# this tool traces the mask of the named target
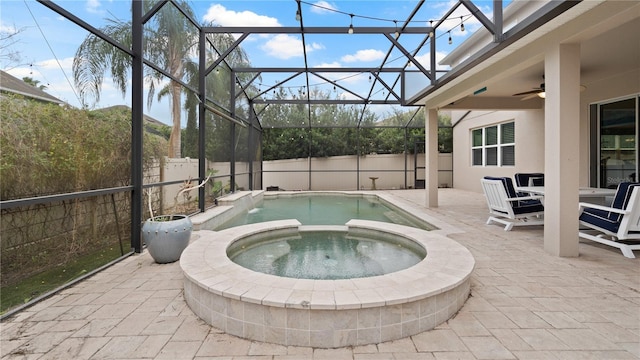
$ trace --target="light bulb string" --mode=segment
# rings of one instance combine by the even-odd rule
[[[358,18],[379,21],[393,23],[397,23],[399,20],[393,19],[383,18],[365,15],[356,14],[351,12],[342,11],[337,9],[321,5],[316,3],[312,3],[305,1],[298,1],[301,3],[309,6],[318,8],[323,10],[340,14],[350,16],[351,20],[351,24],[353,24],[353,18]],[[461,15],[444,19],[415,20],[407,22],[401,22],[405,24],[402,26],[407,26],[412,23],[427,23],[451,21],[456,20],[460,21],[463,17],[465,21],[474,15],[471,13]]]
[[[455,30],[458,26],[462,26],[460,31],[465,31],[463,23],[473,16],[473,14],[466,14],[461,16],[450,17],[446,19],[438,20],[430,20],[426,21],[416,20],[411,21],[408,23],[425,22],[429,22],[431,28],[434,21],[435,22],[440,21],[440,22],[452,20],[458,20],[460,24],[457,24],[446,31],[444,31],[439,35],[435,37],[435,28],[433,29],[434,33],[434,38],[438,39],[444,36],[448,35],[449,45],[452,42],[451,31]],[[391,22],[398,28],[398,20],[394,19],[393,20],[350,13],[327,7],[317,4],[310,3],[305,1],[299,1],[300,3],[330,11],[350,16],[350,28],[353,28],[353,18],[356,17],[373,20]],[[351,75],[337,79],[332,83],[335,83],[346,80],[353,77],[365,74],[364,72]],[[307,86],[305,85],[296,86],[279,86],[279,88],[286,89],[299,89]],[[406,56],[399,56],[388,61],[387,64],[403,59]],[[331,83],[332,82],[320,82],[316,84],[310,84],[309,87],[314,87]],[[268,85],[260,83],[258,85]]]
[[[347,80],[351,78],[365,74],[367,72],[362,72],[347,76],[334,80],[333,83],[336,83],[342,81]],[[390,64],[399,60],[407,58],[403,55],[399,55],[398,57],[389,60],[386,64]],[[442,33],[439,35],[434,37],[438,39],[444,36],[449,35],[450,37],[450,32],[456,28],[454,27],[447,31]],[[300,88],[305,85],[300,86],[280,86],[281,88],[286,89],[291,89]],[[311,84],[308,86],[318,86],[331,83],[329,82],[320,82],[315,84]],[[416,48],[412,51],[415,52]],[[259,84],[262,85],[267,85],[265,84]]]

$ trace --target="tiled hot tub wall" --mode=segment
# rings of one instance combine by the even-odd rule
[[[299,308],[271,306],[233,299],[215,294],[188,279],[185,280],[185,298],[193,311],[207,323],[229,334],[252,340],[287,345],[329,348],[377,343],[403,338],[429,330],[451,318],[462,306],[469,295],[470,286],[468,277],[462,284],[455,288],[427,298],[396,305],[386,305],[363,308],[348,308],[332,310],[312,309],[299,304]]]

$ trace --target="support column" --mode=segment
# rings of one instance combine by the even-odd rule
[[[206,177],[206,149],[205,145],[206,137],[206,110],[205,106],[206,98],[206,78],[207,74],[203,70],[207,68],[206,61],[206,33],[200,29],[199,34],[199,63],[198,67],[199,71],[198,80],[199,101],[198,106],[198,163],[199,183],[203,181]],[[203,186],[198,189],[198,206],[200,212],[205,212],[207,205],[205,199],[207,198],[205,193],[206,187]],[[210,182],[213,184],[214,180]]]
[[[142,21],[143,13],[143,5],[142,1],[132,1],[132,49],[133,55],[132,59],[131,92],[132,115],[131,138],[131,182],[133,189],[131,195],[131,248],[137,253],[142,253],[142,244],[141,235],[143,204],[144,199],[143,194],[143,142],[144,134],[143,123],[144,109],[143,105],[144,93],[143,46],[143,25]]]
[[[580,44],[560,44],[549,51],[545,56],[545,200],[544,249],[551,254],[564,257],[574,257],[579,255],[578,246],[579,157],[580,97]]]
[[[426,139],[425,150],[425,159],[426,163],[425,168],[425,181],[426,201],[425,205],[428,207],[438,207],[438,111],[435,109],[426,109],[425,114],[426,118],[425,141]]]

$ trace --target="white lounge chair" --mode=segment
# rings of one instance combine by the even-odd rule
[[[481,181],[489,209],[490,215],[487,224],[495,222],[506,225],[504,231],[510,231],[514,226],[537,225],[543,225],[544,222],[542,216],[544,212],[544,207],[540,200],[542,196],[517,196],[512,180],[508,177],[485,177]]]
[[[620,249],[625,257],[634,258],[633,250],[640,250],[640,183],[625,182],[618,185],[611,207],[602,206],[588,203],[580,203],[580,225],[589,229],[583,229],[579,231],[579,237],[611,246],[615,247]]]

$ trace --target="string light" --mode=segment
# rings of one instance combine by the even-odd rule
[[[370,84],[372,80],[372,76],[370,74],[368,78],[369,82]]]
[[[463,21],[463,17],[461,15],[460,20],[461,20],[460,31],[463,32],[465,31],[465,29]]]
[[[452,43],[452,39],[450,31],[448,31],[449,36],[448,37],[448,44],[451,45]]]
[[[398,38],[400,34],[399,33],[397,24],[397,20],[393,20],[395,24],[395,36],[396,40]]]
[[[348,31],[349,34],[353,34],[354,32],[353,23],[353,19],[354,15],[352,14],[350,14],[351,21],[350,24]]]
[[[301,19],[301,17],[300,10],[296,10],[296,14],[295,17],[296,21],[300,21]]]
[[[432,38],[434,37],[433,24],[433,20],[431,20],[429,21],[431,29],[429,33],[429,37]]]

